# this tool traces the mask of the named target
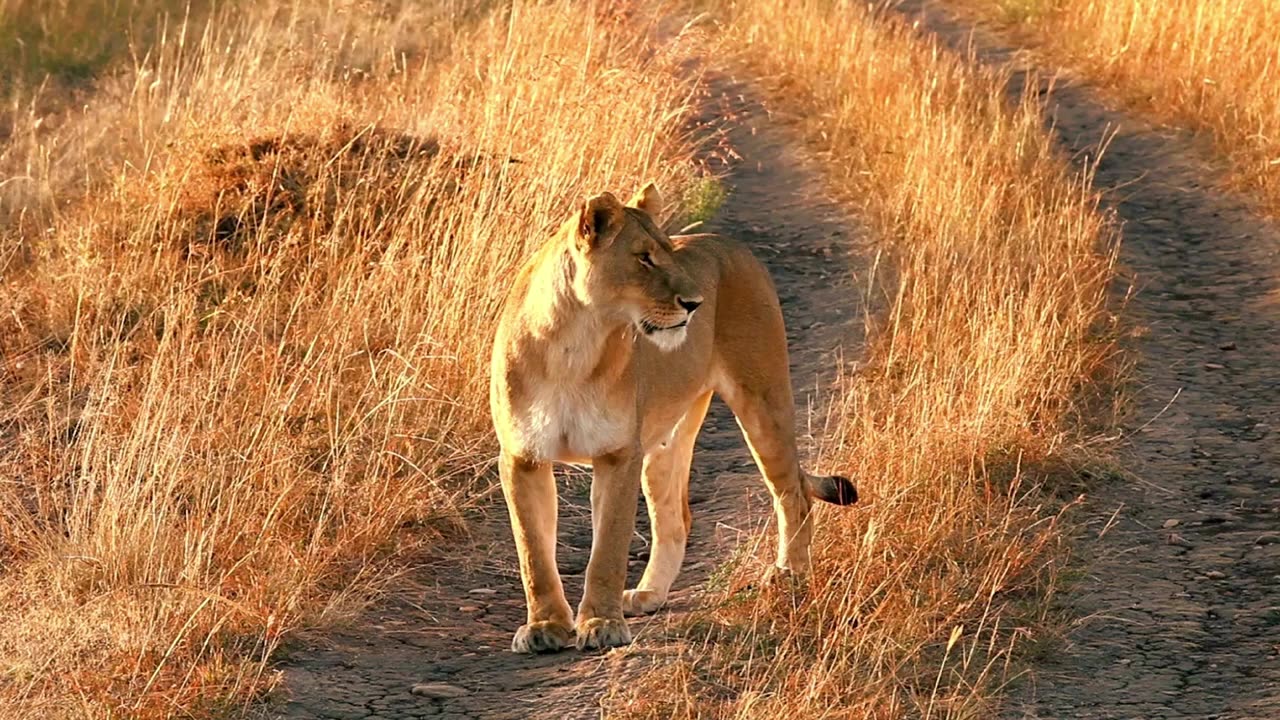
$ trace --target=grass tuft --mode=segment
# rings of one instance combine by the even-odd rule
[[[702,176],[691,185],[686,194],[685,204],[687,208],[688,220],[689,224],[705,222],[715,216],[727,198],[727,191],[723,184],[718,178],[710,176]]]

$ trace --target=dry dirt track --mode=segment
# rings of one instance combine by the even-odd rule
[[[1130,434],[1119,458],[1132,478],[1093,487],[1085,515],[1088,527],[1080,545],[1085,575],[1068,590],[1067,611],[1075,619],[1064,646],[1054,651],[1007,704],[1009,718],[1260,720],[1280,718],[1280,229],[1259,219],[1245,201],[1217,189],[1209,155],[1183,135],[1156,130],[1103,104],[1092,90],[1076,83],[1059,84],[1050,98],[1052,128],[1066,149],[1082,161],[1092,159],[1110,132],[1115,132],[1097,168],[1096,181],[1123,222],[1121,269],[1138,290],[1126,313],[1145,333],[1133,344],[1138,364]],[[1014,53],[927,5],[921,23],[956,48],[967,47],[972,35],[983,62],[1020,62]],[[1018,71],[1012,91],[1021,91],[1026,75]],[[912,3],[902,10],[918,16],[922,4]]]
[[[351,627],[291,653],[284,664],[286,701],[270,716],[287,720],[388,720],[406,718],[575,719],[600,717],[598,699],[616,673],[636,671],[647,664],[646,655],[661,651],[664,614],[631,622],[637,641],[630,651],[605,655],[568,652],[550,656],[516,656],[508,651],[511,635],[524,619],[523,599],[504,507],[493,505],[474,526],[474,543],[414,574],[409,583]],[[795,153],[800,144],[731,81],[712,82],[703,111],[707,121],[723,127],[729,151],[707,159],[727,175],[728,198],[709,229],[747,241],[772,272],[786,317],[800,418],[821,371],[833,368],[832,352],[841,345],[852,355],[857,352],[862,324],[850,269],[858,236],[851,221],[826,197],[812,167]],[[688,557],[667,617],[690,607],[697,586],[749,531],[770,520],[767,497],[731,414],[717,400],[702,431],[694,457],[690,494],[694,525]],[[590,538],[588,487],[580,477],[561,483],[559,563],[571,605],[580,597]],[[466,692],[458,698],[432,699],[411,693],[417,683],[445,683]],[[632,543],[632,583],[643,568],[645,544],[637,538]],[[641,504],[639,531],[647,535],[647,523]],[[728,163],[718,158],[734,153],[741,159]]]

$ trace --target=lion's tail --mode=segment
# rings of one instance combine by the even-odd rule
[[[826,476],[815,476],[805,473],[806,485],[810,497],[837,505],[848,505],[853,504],[857,501],[858,495],[854,482],[845,477],[836,475]]]

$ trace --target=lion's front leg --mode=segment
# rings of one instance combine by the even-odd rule
[[[527,623],[518,629],[512,641],[512,651],[520,653],[553,652],[569,646],[574,638],[571,609],[565,597],[555,558],[558,503],[552,468],[550,462],[534,462],[521,459],[504,452],[500,459],[501,482],[511,521],[527,604]]]
[[[602,648],[630,644],[631,636],[623,615],[623,592],[625,588],[628,551],[635,524],[636,505],[639,493],[643,457],[637,447],[593,458],[594,475],[591,492],[593,531],[592,550],[586,573],[584,596],[579,607],[576,625],[578,649]]]

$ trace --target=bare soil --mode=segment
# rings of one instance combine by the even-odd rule
[[[599,699],[619,674],[638,671],[664,649],[666,621],[690,610],[707,575],[773,517],[767,495],[731,413],[717,400],[702,430],[694,457],[690,501],[694,520],[688,555],[669,606],[654,617],[631,620],[634,646],[602,654],[571,651],[543,656],[514,655],[509,650],[511,636],[524,619],[524,602],[506,512],[500,501],[484,508],[473,524],[471,543],[422,567],[356,622],[290,653],[284,663],[284,696],[270,714],[283,720],[364,720],[400,718],[572,719],[600,717]],[[724,141],[705,161],[724,178],[728,196],[715,219],[704,229],[746,240],[769,268],[778,289],[788,330],[799,418],[808,417],[808,399],[835,365],[834,353],[841,348],[852,356],[860,349],[862,320],[853,268],[861,265],[861,235],[855,224],[825,192],[813,164],[799,154],[800,139],[771,117],[743,85],[721,78],[709,84],[702,111],[703,122],[722,131]],[[579,598],[591,540],[588,479],[578,474],[563,479],[560,496],[559,562],[571,605]],[[638,498],[639,528],[631,549],[631,580],[638,580],[647,556],[647,517]],[[415,684],[442,683],[450,687],[419,691],[457,693],[457,697],[435,698],[413,693]]]

